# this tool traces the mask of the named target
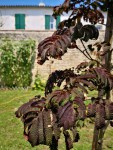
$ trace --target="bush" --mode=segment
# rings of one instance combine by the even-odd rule
[[[1,61],[0,68],[0,85],[4,87],[26,87],[30,85],[32,80],[32,68],[34,63],[35,51],[35,41],[30,39],[29,40],[19,41],[15,41],[15,42],[7,38],[6,38],[1,41],[0,50],[0,63]]]
[[[40,90],[44,91],[45,87],[46,84],[44,80],[41,80],[41,77],[38,75],[37,75],[33,86],[32,87],[33,90]]]

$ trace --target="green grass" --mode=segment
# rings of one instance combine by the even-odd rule
[[[33,148],[31,146],[29,143],[30,142],[25,141],[23,137],[23,125],[21,121],[15,117],[15,112],[19,106],[26,102],[31,98],[36,95],[41,94],[43,94],[37,91],[25,90],[11,90],[13,91],[8,90],[0,91],[0,150],[32,150],[49,150],[49,148],[45,146],[40,146]],[[89,124],[86,125],[89,127],[85,127],[81,129],[79,129],[81,138],[79,142],[74,144],[74,146],[73,150],[91,150],[91,144],[93,133],[93,125]],[[113,150],[113,128],[109,127],[105,135],[104,144],[103,150]],[[59,141],[59,150],[65,150],[65,148],[63,136],[62,137]]]

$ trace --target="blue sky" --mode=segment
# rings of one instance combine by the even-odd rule
[[[43,2],[47,5],[51,6],[55,6],[63,3],[65,1],[63,0],[0,0],[0,5],[38,5],[40,1],[41,2],[42,1]]]

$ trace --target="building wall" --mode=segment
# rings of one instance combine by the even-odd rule
[[[33,8],[29,8],[25,7],[27,8],[2,8],[0,9],[1,13],[0,19],[3,23],[3,25],[0,29],[1,30],[15,30],[15,14],[25,14],[25,29],[28,30],[45,30],[45,15],[52,15],[52,10],[51,6],[50,8],[44,7],[46,8],[41,7]],[[56,27],[56,21],[54,21],[54,30]]]
[[[17,8],[9,7],[5,8],[4,6],[4,8],[0,8],[0,23],[1,21],[3,22],[3,26],[1,28],[0,26],[0,30],[15,30],[15,14],[25,14],[25,30],[45,30],[45,15],[52,15],[53,11],[53,8],[51,7],[20,7],[22,8],[16,7]],[[64,13],[65,14],[61,15],[61,21],[62,21],[68,18],[71,13],[69,12],[68,14]],[[97,24],[98,28],[99,26],[102,31],[103,29],[104,31],[105,27],[104,25]],[[57,29],[56,28],[56,20],[54,20],[54,26],[53,30]],[[104,23],[106,23],[106,19],[107,15],[108,14],[104,13],[103,12],[105,19]],[[83,21],[85,20],[82,20],[83,24],[85,24],[87,23]]]

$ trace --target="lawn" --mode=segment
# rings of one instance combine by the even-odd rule
[[[33,148],[32,148],[30,144],[24,140],[23,135],[23,125],[21,121],[15,117],[15,114],[14,114],[18,107],[28,100],[34,96],[38,94],[40,94],[42,93],[38,91],[26,90],[4,90],[0,91],[0,150],[32,150],[49,150],[49,148],[45,146],[41,146]],[[83,129],[78,129],[80,130],[81,140],[77,143],[75,143],[73,150],[91,150],[91,144],[93,132],[93,125],[89,124],[91,125],[88,124],[88,127],[84,127]],[[105,135],[104,141],[104,145],[103,150],[113,150],[113,128],[109,127]],[[63,138],[62,137],[60,141],[59,139],[59,150],[65,150],[65,147]]]

